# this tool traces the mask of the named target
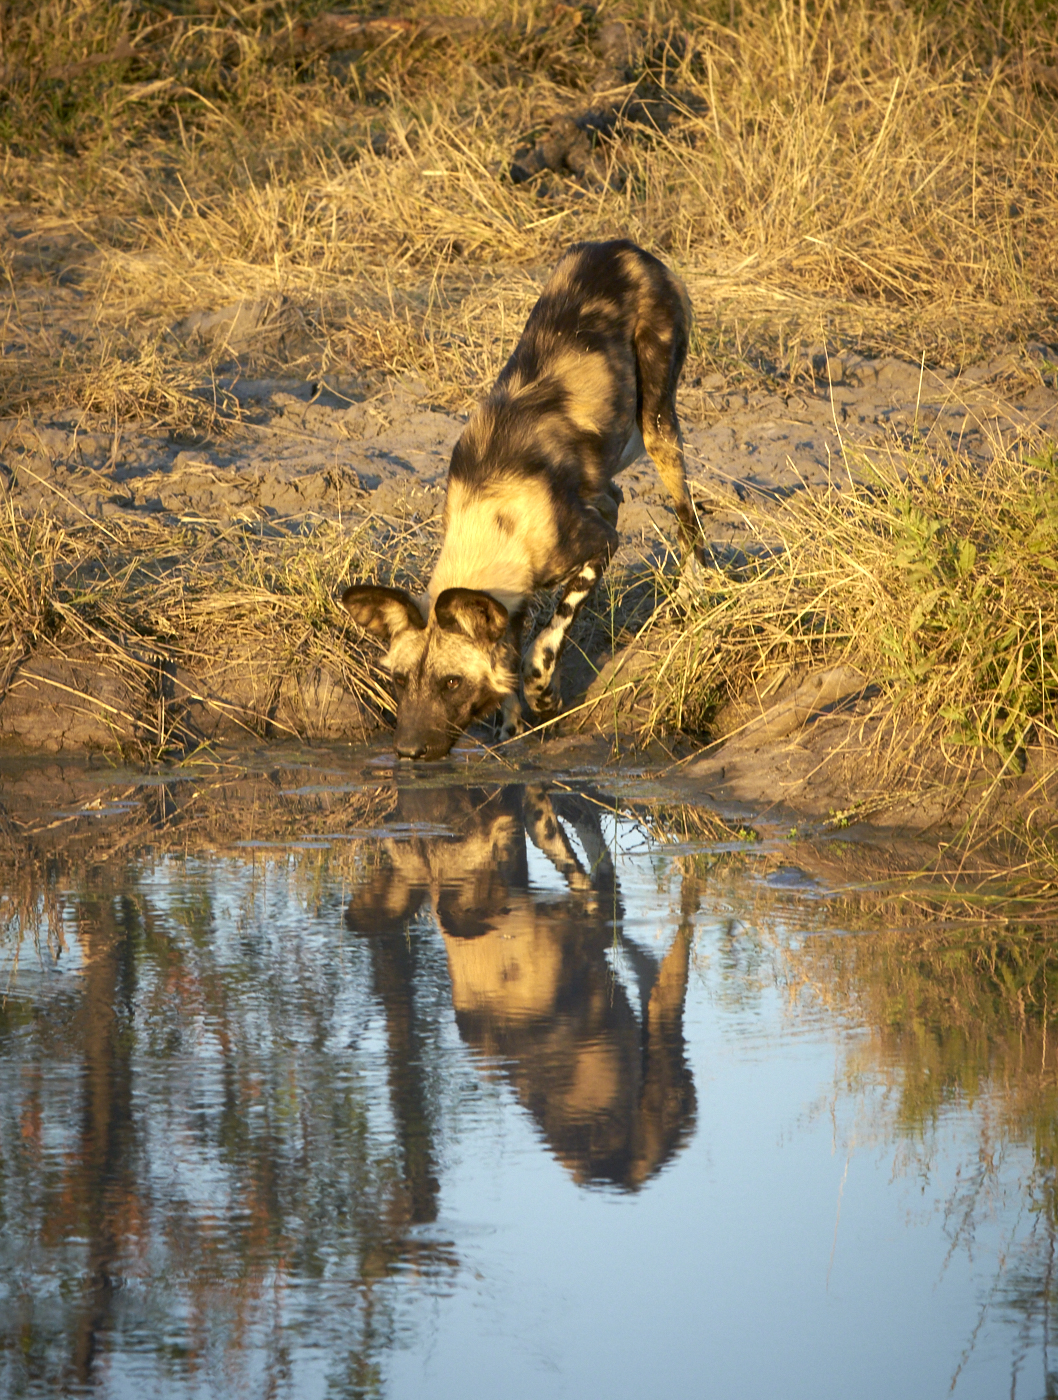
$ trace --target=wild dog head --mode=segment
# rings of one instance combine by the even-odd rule
[[[515,657],[507,609],[489,594],[476,589],[448,588],[439,595],[427,620],[413,596],[403,590],[375,585],[354,585],[344,592],[341,603],[359,624],[388,646],[384,663],[392,677],[397,699],[396,750],[399,757],[434,760],[444,757],[469,724],[494,712],[505,696],[517,687],[512,661]]]

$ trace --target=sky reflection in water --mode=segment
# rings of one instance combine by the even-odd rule
[[[1054,1052],[1043,1016],[1007,1016],[995,949],[930,960],[914,942],[832,931],[848,914],[788,866],[757,872],[752,853],[663,844],[592,791],[543,785],[401,789],[380,826],[287,848],[262,842],[217,855],[148,851],[83,872],[62,886],[59,957],[33,949],[26,909],[7,923],[4,964],[20,956],[0,1018],[0,1386],[2,1394],[386,1396],[918,1396],[1058,1393],[1048,1348],[1054,1233]],[[1048,953],[1029,972],[1031,988],[1055,982]]]

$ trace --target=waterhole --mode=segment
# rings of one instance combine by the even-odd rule
[[[1047,1396],[1058,1387],[1050,1330],[1055,1302],[1055,946],[1047,928],[899,916],[848,875],[856,857],[833,842],[809,851],[655,794],[632,775],[397,773],[361,767],[323,773],[310,760],[147,777],[52,765],[6,773],[0,949],[0,1390],[5,1395],[388,1397],[836,1397]]]

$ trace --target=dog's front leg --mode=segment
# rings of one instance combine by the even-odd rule
[[[561,708],[561,698],[558,684],[557,667],[571,627],[581,608],[606,567],[607,556],[600,556],[581,565],[565,582],[552,618],[535,640],[522,668],[523,689],[528,706],[542,720],[558,714]]]
[[[509,693],[503,697],[501,712],[500,743],[514,738],[524,732],[525,726],[523,721],[521,701],[516,693]]]
[[[545,784],[526,785],[523,800],[523,817],[526,832],[532,842],[549,860],[566,881],[571,891],[587,899],[587,909],[592,912],[597,908],[595,893],[590,876],[586,873],[556,815]]]

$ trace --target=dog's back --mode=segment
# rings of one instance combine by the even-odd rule
[[[665,462],[681,451],[673,398],[689,340],[690,310],[683,284],[658,260],[626,239],[574,245],[563,256],[530,314],[520,340],[486,400],[474,411],[452,455],[446,525],[451,529],[456,514],[484,497],[495,504],[499,524],[525,534],[534,561],[532,590],[557,584],[587,559],[610,553],[616,544],[616,505],[610,482],[646,446],[662,441]],[[677,490],[660,469],[673,495],[685,497],[681,454]],[[678,511],[682,527],[689,524],[689,503],[686,515]],[[439,582],[450,587],[447,570]]]

